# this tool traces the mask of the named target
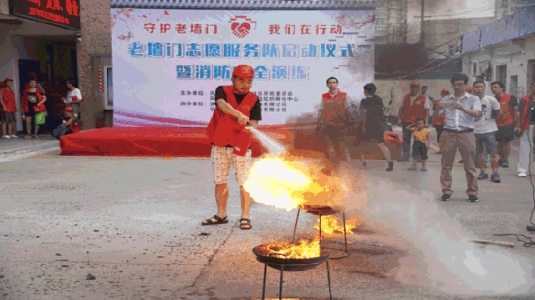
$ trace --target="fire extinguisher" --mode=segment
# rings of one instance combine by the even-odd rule
[[[237,143],[234,148],[233,154],[241,156],[245,156],[246,153],[249,147],[251,137],[250,124],[249,122],[248,124],[243,127],[240,131],[240,132]]]

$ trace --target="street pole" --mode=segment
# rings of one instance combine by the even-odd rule
[[[424,0],[421,0],[421,31],[420,42],[423,43],[424,43],[425,38],[424,25]]]

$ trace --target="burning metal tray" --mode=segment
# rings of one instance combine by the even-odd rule
[[[336,214],[341,212],[340,210],[336,210],[331,207],[332,206],[318,205],[302,205],[300,208],[308,213],[310,213],[316,215],[331,215]]]
[[[321,264],[326,262],[329,258],[331,252],[327,249],[322,249],[319,257],[309,258],[282,258],[277,256],[283,256],[283,254],[269,253],[265,250],[267,244],[253,248],[253,253],[255,254],[258,261],[267,265],[274,269],[281,270],[283,266],[285,271],[303,271],[307,270],[312,269]]]

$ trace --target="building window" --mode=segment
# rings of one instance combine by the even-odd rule
[[[496,80],[502,82],[507,89],[507,65],[498,65],[496,69]]]
[[[104,79],[103,77],[104,89],[104,93],[103,97],[104,105],[105,109],[109,110],[113,110],[113,83],[112,70],[112,66],[103,66],[103,71]]]
[[[535,59],[533,60],[528,60],[527,81],[528,80],[526,87],[529,92],[531,86],[535,83]]]

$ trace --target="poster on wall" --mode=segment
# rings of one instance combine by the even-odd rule
[[[241,64],[252,65],[255,75],[251,91],[258,94],[262,109],[262,120],[260,125],[280,125],[290,123],[302,116],[317,113],[322,94],[327,92],[326,79],[334,75],[339,81],[339,89],[350,94],[353,111],[363,95],[363,86],[374,80],[374,59],[375,9],[341,10],[292,10],[278,11],[244,10],[240,11],[224,10],[149,9],[113,8],[111,12],[112,20],[114,126],[188,126],[203,127],[207,125],[215,108],[214,92],[219,85],[231,85],[231,75],[234,67]]]

